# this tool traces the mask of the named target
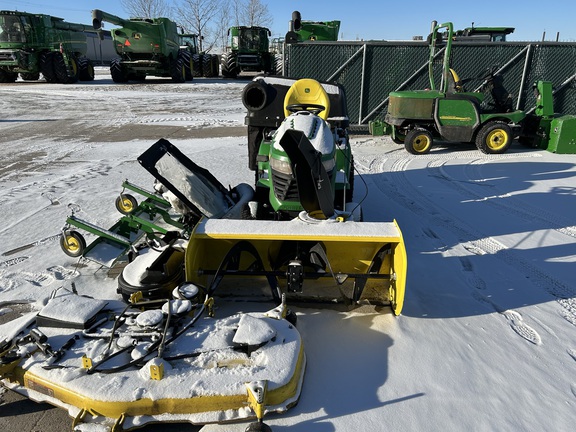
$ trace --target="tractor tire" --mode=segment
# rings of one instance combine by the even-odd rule
[[[202,57],[202,73],[204,77],[208,77],[209,78],[214,76],[212,60],[212,56],[209,54],[204,54]]]
[[[172,81],[176,83],[183,83],[186,81],[186,77],[185,62],[184,57],[180,54],[178,54],[177,58],[171,61],[170,69]]]
[[[433,140],[432,134],[428,130],[421,128],[417,128],[410,131],[406,136],[404,144],[406,150],[410,153],[416,155],[420,155],[425,154],[429,152],[432,146]]]
[[[283,59],[281,55],[277,53],[274,57],[274,67],[273,74],[278,76],[282,76],[283,74]]]
[[[220,63],[219,56],[217,55],[211,55],[211,59],[212,63],[214,77],[219,77],[220,73]]]
[[[128,76],[121,62],[121,58],[115,58],[111,60],[110,67],[110,71],[112,79],[115,83],[126,83],[128,80]]]
[[[65,233],[60,239],[60,245],[62,249],[65,254],[71,257],[77,257],[81,256],[86,248],[86,242],[83,236],[77,231],[72,230]]]
[[[41,72],[45,80],[49,83],[53,83],[57,81],[57,79],[54,70],[54,52],[43,52],[40,58],[40,66]]]
[[[38,72],[34,73],[21,73],[20,75],[23,81],[35,81],[39,80],[40,76],[40,73]]]
[[[493,121],[485,124],[481,127],[477,134],[475,142],[477,147],[482,153],[489,154],[501,154],[507,151],[511,144],[512,140],[512,132],[509,125],[501,121]]]
[[[93,81],[95,77],[94,67],[90,59],[84,56],[83,56],[79,58],[78,57],[79,79],[81,81]]]
[[[181,53],[182,58],[183,58],[185,70],[185,77],[186,81],[190,81],[193,80],[193,75],[192,70],[193,72],[192,56],[190,52],[186,50],[182,50]]]
[[[202,56],[198,54],[193,54],[192,57],[192,76],[195,77],[202,77]]]
[[[64,57],[62,53],[56,52],[54,55],[54,73],[55,73],[57,82],[65,84],[71,84],[77,82],[79,73],[77,59],[73,56],[69,56],[69,64],[67,64]]]
[[[236,60],[236,56],[232,53],[228,53],[223,55],[221,59],[221,63],[222,75],[227,78],[236,78],[238,74],[239,70]]]
[[[18,73],[11,72],[0,69],[0,83],[8,83],[15,82],[18,76]]]

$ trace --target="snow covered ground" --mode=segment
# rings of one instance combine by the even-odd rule
[[[516,144],[504,155],[487,156],[468,146],[444,145],[421,157],[412,156],[385,137],[355,136],[352,141],[356,166],[364,181],[357,176],[355,198],[367,197],[362,204],[366,221],[399,221],[408,251],[408,284],[403,314],[396,318],[389,312],[341,312],[329,309],[297,308],[299,330],[304,340],[308,363],[300,404],[283,415],[265,419],[274,431],[506,431],[572,431],[576,422],[576,155],[558,155],[540,150],[529,150]],[[79,263],[61,252],[57,238],[73,202],[81,207],[80,217],[108,227],[119,218],[113,203],[124,179],[149,188],[153,180],[135,159],[159,138],[167,138],[199,165],[209,169],[224,185],[254,182],[248,167],[241,92],[247,81],[204,80],[178,85],[163,80],[139,85],[115,86],[107,75],[99,74],[93,83],[69,85],[19,83],[0,86],[0,212],[0,302],[44,298],[54,289],[74,282],[80,292],[102,298],[115,297],[116,282],[90,262]],[[0,426],[6,431],[28,432],[7,404],[0,406]],[[203,426],[202,432],[244,431],[246,423]],[[44,423],[28,430],[56,431]],[[9,314],[10,306],[0,306],[0,314]]]

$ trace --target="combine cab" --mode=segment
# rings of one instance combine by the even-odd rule
[[[92,31],[89,26],[65,22],[63,19],[46,15],[14,11],[0,11],[0,82],[14,82],[20,73],[21,78],[26,81],[38,80],[41,73],[47,82],[60,83],[73,83],[79,80],[90,81],[94,79],[94,69],[90,60],[86,57],[87,47],[85,31]]]

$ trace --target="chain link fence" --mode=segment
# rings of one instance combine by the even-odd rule
[[[390,91],[424,89],[430,86],[428,71],[429,49],[425,42],[387,42],[381,41],[359,42],[306,42],[286,45],[284,53],[284,75],[294,78],[312,78],[322,81],[334,81],[343,85],[346,91],[350,121],[352,125],[365,125],[372,120],[383,120],[387,110],[388,96]],[[456,42],[452,44],[451,66],[466,83],[465,91],[481,91],[484,76],[488,70],[498,71],[504,78],[504,86],[514,98],[515,107],[530,112],[535,108],[534,83],[539,80],[552,81],[554,88],[554,111],[563,114],[576,114],[576,43],[552,42]],[[439,54],[435,71],[439,71],[443,54]],[[491,104],[491,97],[487,91],[484,104]]]

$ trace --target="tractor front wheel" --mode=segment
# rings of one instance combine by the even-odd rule
[[[405,148],[408,152],[412,154],[417,155],[425,154],[429,152],[432,146],[433,139],[432,135],[428,130],[421,128],[417,128],[410,131],[406,136],[404,143]]]
[[[482,152],[486,154],[500,154],[506,152],[510,146],[512,141],[512,133],[509,125],[500,121],[495,121],[487,123],[481,127],[476,136],[476,147]]]

